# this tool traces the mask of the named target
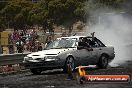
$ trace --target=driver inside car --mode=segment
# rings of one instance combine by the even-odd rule
[[[89,42],[92,41],[87,39],[87,38],[81,38],[79,42],[78,43],[78,47],[80,48],[89,50],[89,48],[91,48],[89,44]]]

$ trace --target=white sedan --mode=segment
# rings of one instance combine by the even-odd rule
[[[94,45],[90,45],[92,46],[88,49],[81,47],[83,48],[78,48],[78,45],[79,39],[84,38],[85,38],[92,41],[92,37],[80,36],[73,36],[69,37],[62,37],[57,39],[48,45],[44,50],[37,52],[31,53],[24,57],[24,61],[23,62],[26,68],[30,69],[33,74],[39,74],[43,71],[49,69],[62,68],[65,72],[69,69],[67,69],[67,65],[71,64],[70,65],[73,71],[77,66],[81,65],[85,66],[86,65],[96,65],[101,68],[106,68],[109,62],[114,59],[115,55],[114,52],[114,48],[110,46],[110,47],[104,45],[100,40],[95,37],[94,38]]]

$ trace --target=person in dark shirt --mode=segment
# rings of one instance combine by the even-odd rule
[[[83,38],[79,40],[81,41],[78,42],[78,46],[84,48],[85,49],[86,48],[90,48],[90,46],[88,42],[87,38]]]
[[[92,51],[93,50],[91,45],[90,44],[91,40],[86,38],[84,38],[80,39],[80,41],[78,43],[78,49],[87,49],[88,51]]]
[[[21,39],[18,39],[17,43],[16,41],[17,49],[18,53],[22,53],[23,51],[23,43]]]
[[[31,51],[34,52],[35,52],[36,48],[35,47],[35,39],[33,37],[32,39],[31,42],[32,40],[31,45]]]
[[[38,51],[42,51],[43,47],[42,49],[42,46],[40,42],[38,46]]]
[[[48,45],[52,42],[53,42],[52,38],[53,37],[49,36],[46,42],[45,47]]]

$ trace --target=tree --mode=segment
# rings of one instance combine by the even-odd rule
[[[6,20],[6,23],[10,23],[8,24],[11,28],[12,27],[16,29],[20,29],[25,27],[24,26],[27,24],[27,19],[29,10],[32,8],[32,5],[24,0],[13,0],[9,2],[8,3],[3,9],[2,8],[1,15],[5,16]]]
[[[40,26],[44,28],[42,29],[47,29],[50,31],[52,31],[53,27],[54,24],[61,25],[65,25],[63,26],[67,28],[65,29],[70,29],[69,32],[73,31],[72,30],[72,26],[76,21],[80,20],[84,22],[86,22],[87,18],[89,18],[91,12],[96,12],[94,11],[100,8],[105,8],[103,7],[119,10],[119,9],[121,10],[124,8],[120,7],[125,3],[129,1],[130,0],[34,0],[34,2],[31,1],[33,0],[11,0],[8,2],[4,2],[0,3],[0,24],[1,22],[0,26],[1,28],[10,27],[17,29],[25,29],[27,25],[28,26]]]

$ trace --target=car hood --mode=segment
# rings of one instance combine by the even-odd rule
[[[27,55],[29,57],[41,57],[39,58],[46,56],[53,55],[57,55],[66,51],[67,51],[71,49],[48,49],[50,50],[45,50],[37,52],[32,53]]]

